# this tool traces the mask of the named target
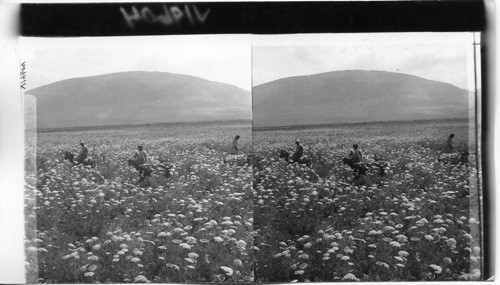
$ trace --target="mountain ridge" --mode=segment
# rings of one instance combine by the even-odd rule
[[[188,78],[201,79],[210,82],[218,83],[226,85],[235,87],[241,89],[241,90],[249,92],[249,91],[231,84],[207,79],[204,78],[191,75],[174,73],[169,72],[149,71],[131,70],[133,71],[124,71],[109,73],[105,73],[96,75],[82,76],[64,79],[63,79],[50,83],[39,86],[26,91],[26,93],[32,90],[38,89],[38,88],[42,87],[51,86],[50,85],[66,81],[69,81],[77,79],[91,78],[104,76],[111,75],[127,74],[140,73],[155,73],[173,75],[177,75],[182,76]]]
[[[450,85],[458,88],[463,89],[450,83],[429,79],[414,75],[410,74],[402,73],[398,72],[394,72],[379,70],[369,69],[371,70],[355,69],[348,69],[344,70],[340,70],[330,71],[318,73],[309,74],[293,76],[285,77],[270,81],[265,83],[259,84],[254,86],[254,88],[271,82],[278,81],[286,79],[292,79],[296,78],[312,76],[319,75],[324,75],[331,74],[339,72],[373,72],[391,74],[399,74],[426,80]]]
[[[255,86],[253,90],[253,96],[254,126],[259,127],[311,124],[327,124],[332,123],[407,120],[415,120],[427,118],[436,119],[464,117],[468,116],[468,92],[451,84],[422,78],[417,76],[384,71],[366,70],[343,70],[283,78]]]
[[[162,72],[127,71],[121,72],[66,79],[26,91],[37,99],[37,120],[39,128],[54,128],[133,124],[228,120],[251,119],[251,97],[249,92],[233,85],[209,80],[190,75]]]

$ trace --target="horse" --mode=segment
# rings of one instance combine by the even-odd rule
[[[469,163],[469,154],[468,150],[463,152],[449,153],[445,153],[439,156],[438,157],[438,161],[443,163],[446,164],[461,165],[465,165]]]
[[[143,164],[139,164],[136,160],[132,159],[129,159],[128,161],[128,165],[131,166],[133,166],[139,173],[139,178],[140,176],[139,182],[140,182],[144,181],[146,177],[151,177],[152,172],[151,168]]]
[[[377,169],[378,171],[378,175],[381,176],[385,176],[385,169],[387,168],[388,164],[389,163],[381,161],[367,162],[354,162],[352,159],[348,158],[343,158],[342,160],[344,164],[346,164],[351,167],[350,168],[354,170],[354,172],[355,178],[366,175],[366,172],[370,169]]]
[[[84,159],[82,163],[85,166],[91,166],[91,168],[95,169],[96,163],[94,159],[90,157],[88,157]],[[65,151],[64,155],[64,159],[67,160],[69,160],[73,165],[79,164],[74,160],[74,156],[71,152]]]
[[[296,162],[300,164],[307,165],[305,166],[310,167],[312,166],[312,162],[311,158],[310,158],[305,155],[301,157],[296,161],[292,160],[288,151],[284,150],[280,150],[280,154],[279,157],[290,163],[294,163]]]
[[[141,182],[147,177],[151,177],[152,173],[153,173],[153,169],[159,172],[164,172],[163,175],[168,178],[170,177],[170,171],[174,165],[163,162],[155,164],[139,164],[136,160],[132,159],[128,159],[128,165],[134,167],[139,173],[140,178],[139,181]]]
[[[354,174],[355,178],[366,175],[367,168],[366,167],[364,164],[357,162],[355,162],[351,159],[347,158],[343,158],[342,160],[344,164],[348,165],[350,168],[354,170]]]

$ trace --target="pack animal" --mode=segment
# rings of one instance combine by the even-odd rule
[[[140,164],[135,160],[131,159],[128,160],[128,165],[134,167],[139,173],[139,178],[140,176],[139,182],[140,182],[144,181],[146,177],[151,177],[152,173],[153,173],[153,169],[161,173],[166,177],[170,177],[170,170],[172,169],[173,165],[165,163],[160,163],[152,165]]]
[[[149,167],[143,164],[139,164],[136,160],[130,159],[128,161],[128,165],[131,166],[133,166],[139,173],[139,178],[140,176],[139,182],[140,182],[144,181],[146,177],[151,177],[152,171]]]
[[[90,157],[88,157],[84,159],[82,164],[85,166],[91,166],[91,168],[95,169],[96,163],[94,159]],[[75,156],[71,152],[65,151],[64,155],[64,159],[69,161],[73,164],[79,164],[74,160]]]
[[[461,165],[465,165],[469,163],[469,154],[468,150],[460,153],[449,153],[451,154],[445,153],[443,154],[438,157],[438,161],[443,163],[444,164]]]
[[[368,170],[371,169],[375,170],[379,176],[385,176],[385,171],[388,166],[388,163],[383,161],[365,162],[364,161],[356,163],[352,160],[348,158],[343,158],[342,160],[344,164],[348,165],[350,168],[354,170],[354,173],[355,177],[364,176],[365,176]]]
[[[295,161],[290,158],[290,154],[288,151],[284,150],[280,150],[280,154],[279,157],[290,163],[294,163],[296,162],[300,164],[306,165],[306,166],[310,167],[312,166],[312,162],[311,158],[310,158],[305,155],[301,157],[296,161]]]

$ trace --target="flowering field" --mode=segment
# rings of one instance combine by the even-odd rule
[[[471,166],[461,166],[439,162],[439,158],[449,133],[455,133],[454,143],[460,151],[475,149],[469,143],[469,131],[467,121],[455,121],[347,125],[329,128],[257,131],[253,133],[254,159],[254,177],[255,281],[260,282],[348,281],[370,281],[471,280],[479,277],[480,251],[478,238],[472,229],[478,227],[477,205],[471,201],[477,199],[472,178],[476,175],[473,151],[469,157]],[[353,143],[358,143],[366,161],[386,162],[383,176],[376,170],[369,170],[365,178],[353,181],[353,171],[340,160],[348,154]],[[280,148],[292,151],[296,137],[300,139],[308,156],[312,158],[313,166],[309,168],[285,162],[278,157]]]
[[[480,276],[481,252],[477,231],[479,224],[477,197],[474,145],[469,142],[468,124],[464,121],[366,124],[321,128],[257,131],[251,133],[251,126],[239,123],[158,126],[38,132],[36,167],[27,173],[26,210],[28,271],[38,271],[35,281],[48,283],[99,282],[296,282],[313,281],[474,280]],[[139,144],[143,145],[152,163],[166,160],[173,165],[168,178],[157,170],[146,182],[138,182],[138,172],[126,164]],[[353,180],[353,171],[341,161],[354,143],[358,143],[366,161],[379,163],[384,169],[369,169],[365,178]],[[454,143],[459,151],[470,150],[469,166],[440,161],[442,149],[450,132],[455,134]],[[311,168],[288,163],[279,158],[279,149],[292,150],[296,138],[300,139],[313,163]],[[78,152],[81,139],[88,143],[90,154],[97,162],[96,169],[72,165],[62,159],[64,151]],[[237,133],[241,136],[239,144],[244,154],[253,153],[253,168],[246,163],[246,156],[228,156],[232,140]],[[31,148],[26,152],[35,155]]]
[[[253,233],[252,170],[245,160],[227,156],[235,134],[242,136],[238,144],[244,153],[249,153],[251,146],[251,125],[240,123],[227,124],[177,125],[43,132],[38,132],[36,173],[28,177],[28,187],[26,203],[27,225],[38,230],[26,240],[28,257],[38,257],[38,263],[29,265],[28,271],[38,269],[38,281],[47,283],[98,282],[120,283],[125,282],[253,282]],[[153,164],[161,158],[173,165],[170,178],[156,172],[147,182],[137,184],[138,172],[126,164],[139,144],[143,145]],[[96,169],[73,165],[63,159],[63,151],[79,152],[79,143],[82,139],[86,141],[90,154],[97,162]],[[29,199],[29,193],[34,193],[36,201]]]

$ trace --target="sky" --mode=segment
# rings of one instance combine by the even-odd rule
[[[26,62],[27,80],[27,90],[69,78],[82,77],[125,71],[152,71],[176,73],[195,76],[214,81],[231,84],[247,91],[251,91],[251,47],[248,35],[204,36],[172,36],[138,37],[82,38],[22,38],[22,55]]]
[[[470,78],[474,75],[471,71],[472,37],[470,33],[379,33],[377,34],[336,34],[280,35],[217,35],[88,38],[22,38],[21,44],[23,57],[26,62],[28,90],[64,79],[127,71],[155,71],[185,74],[234,85],[248,91],[254,86],[286,77],[349,69],[378,70],[405,73],[428,79],[450,83],[458,87],[469,90],[473,89]]]
[[[303,37],[298,35],[294,41],[283,37],[263,38],[260,42],[256,41],[252,50],[252,58],[253,70],[252,79],[255,86],[278,79],[293,76],[314,74],[332,71],[357,69],[366,70],[376,70],[405,73],[428,79],[449,83],[469,91],[470,78],[474,74],[468,69],[471,68],[472,40],[471,34],[463,33],[404,33],[398,34],[322,35]]]

